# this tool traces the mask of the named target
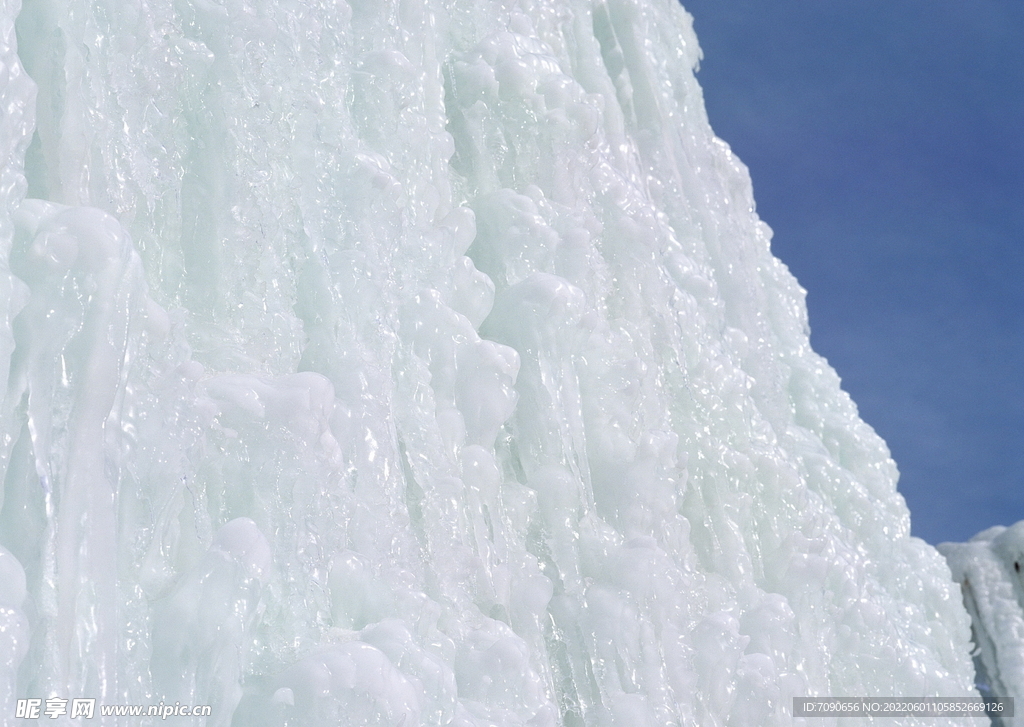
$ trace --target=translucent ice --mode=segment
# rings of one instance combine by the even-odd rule
[[[971,693],[970,623],[944,559],[910,532],[890,455],[809,344],[803,290],[769,250],[770,230],[756,217],[747,171],[710,129],[693,69],[701,55],[687,13],[673,0],[93,0],[11,0],[0,16],[0,379],[7,382],[0,412],[0,720],[10,719],[12,698],[96,697],[100,704],[209,703],[212,717],[167,719],[193,725],[789,725],[791,697],[814,695],[961,695]]]

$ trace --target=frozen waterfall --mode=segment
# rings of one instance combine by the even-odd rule
[[[673,0],[33,0],[3,0],[0,57],[0,380],[7,380],[0,416],[0,724],[15,724],[15,700],[94,698],[99,705],[210,705],[211,717],[42,716],[50,724],[626,727],[791,725],[793,696],[957,696],[974,694],[969,619],[943,557],[910,533],[890,454],[809,344],[803,290],[769,250],[770,230],[756,217],[748,172],[710,129],[693,70],[701,54],[686,11]],[[964,720],[904,719],[899,724],[964,724]]]

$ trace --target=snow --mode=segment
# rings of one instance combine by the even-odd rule
[[[7,381],[1,412],[0,713],[11,716],[15,697],[95,697],[102,704],[212,704],[212,717],[160,720],[193,725],[789,725],[792,696],[956,696],[974,694],[969,619],[943,557],[913,537],[889,452],[841,389],[837,375],[810,349],[803,289],[769,250],[771,230],[756,217],[748,172],[710,128],[693,70],[701,54],[687,13],[670,0],[383,1],[34,0],[3,5],[0,230],[0,378]]]

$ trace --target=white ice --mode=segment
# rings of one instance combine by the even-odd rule
[[[16,697],[94,697],[102,704],[212,704],[213,717],[166,719],[166,725],[787,726],[793,696],[959,696],[973,693],[969,619],[943,557],[909,533],[909,517],[885,443],[861,420],[830,366],[810,349],[803,289],[769,250],[770,229],[756,217],[748,172],[710,128],[693,71],[701,55],[686,11],[670,0],[31,0],[4,0],[0,31],[0,381],[7,381],[0,410],[0,722],[9,723]]]
[[[966,543],[942,543],[938,547],[949,563],[955,580],[960,583],[966,607],[972,620],[972,640],[975,646],[973,653],[980,684],[986,696],[1012,697],[1018,705],[1024,703],[1024,593],[1024,520],[1010,527],[996,526],[979,533]]]

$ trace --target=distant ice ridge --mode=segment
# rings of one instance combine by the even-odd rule
[[[1017,704],[1024,704],[1024,593],[1024,520],[1010,527],[996,526],[979,533],[966,543],[941,543],[938,550],[948,559],[954,577],[961,585],[964,601],[972,621],[972,640],[975,645],[973,655],[978,674],[978,682],[985,696],[1013,697]]]
[[[711,132],[693,71],[700,54],[688,15],[672,0],[395,0],[94,0],[3,3],[0,138],[0,379],[7,382],[0,414],[0,722],[11,724],[16,697],[95,697],[100,704],[212,704],[213,718],[151,721],[155,724],[528,726],[790,725],[793,695],[971,695],[970,622],[944,559],[910,533],[893,461],[809,343],[803,291],[769,249],[770,230],[756,218],[747,170]]]

